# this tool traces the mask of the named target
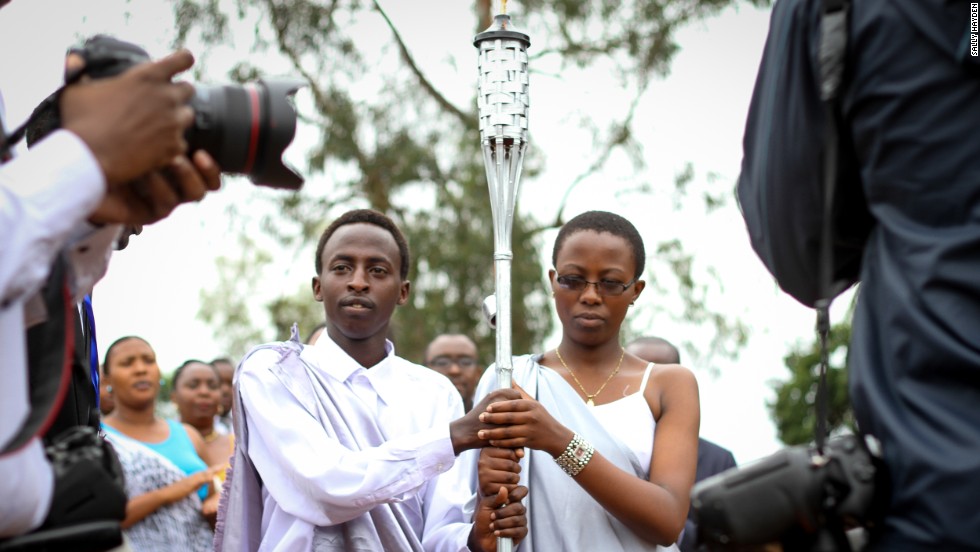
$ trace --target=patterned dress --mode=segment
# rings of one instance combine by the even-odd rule
[[[197,493],[192,493],[185,498],[170,505],[163,506],[124,532],[134,552],[169,552],[177,549],[183,552],[205,552],[213,549],[213,532],[201,512],[201,502]],[[125,474],[127,496],[131,499],[174,483],[187,476],[179,468],[166,458],[137,441],[114,432],[107,432],[107,438],[116,448]]]

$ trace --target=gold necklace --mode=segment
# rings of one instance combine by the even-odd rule
[[[557,347],[556,346],[555,352],[559,360],[563,366],[569,373],[575,382],[586,396],[586,402],[588,406],[593,407],[595,406],[594,399],[605,387],[614,376],[619,372],[625,353],[625,349],[621,347],[622,352],[616,368],[611,373],[599,388],[592,394],[588,393],[575,374],[568,366],[563,359]]]
[[[216,431],[212,430],[212,432],[205,436],[203,434],[202,436],[205,443],[210,443],[216,440],[219,436],[219,435]]]

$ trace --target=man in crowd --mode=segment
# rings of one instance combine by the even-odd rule
[[[220,398],[218,413],[215,417],[215,431],[224,434],[229,434],[233,432],[232,417],[232,386],[235,367],[234,363],[227,357],[221,357],[213,359],[210,364],[214,367],[220,378]]]
[[[459,394],[446,378],[397,356],[387,336],[392,312],[409,300],[409,248],[399,228],[387,216],[372,210],[355,210],[338,217],[323,233],[316,248],[313,296],[325,306],[326,330],[310,347],[300,344],[297,330],[290,341],[259,346],[249,353],[239,367],[234,398],[245,418],[236,420],[236,448],[231,479],[219,512],[218,550],[268,549],[301,551],[327,549],[406,550],[443,549],[460,535],[429,536],[429,530],[446,522],[446,513],[462,499],[457,485],[439,485],[437,480],[452,468],[459,452],[487,445],[476,434],[484,425],[478,417],[492,401],[520,397],[516,389],[498,390],[465,416]],[[521,500],[526,487],[509,497],[504,487],[500,495],[488,497],[479,504],[475,522],[467,527],[471,551],[495,547],[496,532],[520,540],[526,533],[526,520]]]
[[[425,365],[449,378],[462,397],[465,411],[469,412],[472,408],[473,395],[484,369],[479,362],[476,344],[468,336],[460,334],[441,334],[431,341],[425,349]]]
[[[695,483],[699,482],[708,477],[737,466],[733,454],[729,450],[706,439],[699,437],[696,477]],[[660,337],[652,336],[644,336],[636,339],[626,346],[626,351],[647,361],[662,364],[680,364],[680,351],[670,342]],[[694,519],[694,512],[692,507],[688,512],[688,517],[679,546],[682,552],[694,552],[697,548],[697,525]]]

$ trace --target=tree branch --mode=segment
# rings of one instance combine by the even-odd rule
[[[375,8],[382,16],[392,33],[403,59],[418,80],[423,89],[446,111],[457,118],[464,126],[469,126],[473,124],[475,117],[460,110],[441,94],[423,74],[415,62],[401,36],[384,10],[380,5],[377,0],[373,0],[373,4]]]
[[[280,50],[286,55],[294,67],[307,82],[310,86],[315,102],[320,108],[323,113],[329,113],[329,102],[319,87],[315,77],[303,67],[297,52],[286,43],[284,30],[285,24],[273,0],[266,0],[265,3],[271,18],[273,27]]]

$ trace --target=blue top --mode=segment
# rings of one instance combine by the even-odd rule
[[[182,423],[168,418],[169,435],[164,441],[157,443],[139,441],[140,443],[168,459],[187,475],[207,469],[207,465],[198,455],[190,438]],[[203,485],[197,492],[202,501],[208,496],[208,485]],[[103,423],[102,426],[106,431],[126,437],[113,427]]]

